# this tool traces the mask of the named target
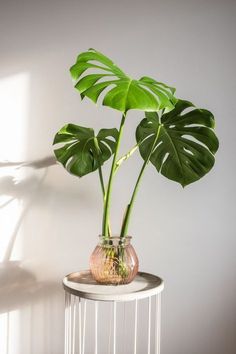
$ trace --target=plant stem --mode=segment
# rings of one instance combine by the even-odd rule
[[[103,219],[103,236],[106,238],[110,237],[109,236],[109,230],[108,224],[110,209],[110,203],[112,187],[113,179],[115,171],[117,155],[119,150],[120,144],[121,139],[123,131],[125,120],[126,115],[124,113],[122,116],[117,143],[112,163],[111,170],[109,178],[107,190],[105,196],[104,208]]]
[[[100,182],[103,198],[103,206],[104,208],[106,192],[104,182],[102,171],[101,163],[100,162],[100,157],[101,151],[96,137],[94,140],[94,141],[97,153],[98,165],[99,165],[98,168]],[[108,234],[110,237],[111,233],[110,222],[108,219]]]
[[[115,172],[116,172],[123,162],[129,158],[138,148],[139,147],[139,143],[138,143],[134,146],[132,147],[134,148],[132,148],[123,156],[118,160],[117,161],[115,167]]]
[[[99,172],[99,177],[102,191],[103,197],[104,200],[105,198],[105,189],[104,180],[103,178],[101,165],[99,164],[98,170]]]
[[[137,179],[131,198],[130,202],[127,207],[124,217],[121,230],[120,237],[125,237],[127,234],[128,227],[129,225],[130,217],[133,207],[134,202],[136,197],[139,185],[143,175],[145,169],[150,160],[152,154],[159,136],[160,130],[162,126],[160,123],[155,138],[149,153],[146,159],[143,164],[140,172]]]
[[[100,164],[98,168],[99,174],[100,184],[101,186],[103,198],[103,206],[105,202],[105,196],[106,194],[104,182],[102,171],[101,165]],[[111,233],[110,221],[108,219],[108,234],[110,237]]]

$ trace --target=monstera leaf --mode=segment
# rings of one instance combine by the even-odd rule
[[[60,144],[62,146],[54,150],[55,155],[57,159],[67,170],[69,172],[77,176],[81,177],[96,170],[100,166],[114,153],[118,136],[118,132],[116,128],[110,129],[101,129],[96,137],[93,129],[79,126],[72,124],[66,124],[55,136],[53,144]]]
[[[142,120],[137,129],[136,134],[137,141],[141,143],[139,147],[141,155],[145,161],[152,150],[150,161],[162,175],[185,186],[203,177],[214,166],[214,155],[218,148],[218,140],[212,129],[214,126],[214,118],[210,111],[202,109],[196,109],[192,103],[180,99],[173,110],[160,118],[156,112],[146,113],[146,118]],[[187,112],[184,111],[188,108]]]
[[[80,92],[82,100],[86,96],[96,103],[103,90],[108,89],[104,96],[102,104],[109,107],[116,109],[124,113],[131,109],[138,109],[144,111],[156,111],[163,108],[173,109],[175,101],[173,95],[176,90],[149,77],[144,77],[139,80],[134,80],[129,77],[108,58],[101,53],[93,49],[89,49],[88,51],[80,54],[77,58],[76,64],[72,66],[70,70],[72,77],[76,82],[75,87]],[[82,76],[86,70],[89,70],[89,74]]]

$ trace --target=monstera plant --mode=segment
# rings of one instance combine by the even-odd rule
[[[154,166],[158,172],[167,178],[179,183],[184,187],[200,179],[212,169],[215,160],[214,156],[218,148],[218,140],[214,132],[214,115],[207,110],[196,108],[191,102],[176,98],[175,89],[152,78],[146,76],[139,79],[132,79],[107,57],[94,49],[90,49],[78,55],[76,62],[71,68],[70,72],[76,88],[79,92],[82,100],[87,97],[95,103],[102,102],[103,105],[119,111],[121,117],[119,129],[115,128],[101,129],[96,136],[94,129],[67,123],[55,136],[54,143],[56,147],[54,151],[57,159],[66,169],[70,173],[76,176],[81,177],[97,170],[99,174],[100,182],[103,195],[103,209],[102,234],[100,242],[91,256],[91,271],[96,280],[103,283],[126,283],[131,281],[137,272],[138,264],[136,254],[129,242],[128,229],[130,218],[140,182],[147,166]],[[126,206],[119,236],[114,237],[111,230],[110,217],[111,197],[113,181],[117,171],[126,160],[134,153],[139,151],[143,163],[130,198],[130,202]],[[144,116],[136,129],[136,143],[124,156],[118,156],[123,132],[128,115],[128,111],[133,109],[138,110]],[[112,158],[110,173],[107,183],[103,179],[102,165]]]

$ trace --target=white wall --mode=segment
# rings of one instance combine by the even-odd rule
[[[214,112],[221,144],[214,170],[203,179],[185,189],[157,174],[151,166],[147,172],[138,197],[130,230],[140,259],[141,269],[157,274],[164,278],[166,286],[163,301],[162,354],[232,354],[236,352],[235,329],[236,322],[235,239],[235,133],[236,123],[234,111],[235,91],[235,66],[236,2],[232,0],[168,0],[72,1],[50,0],[46,1],[8,0],[0,3],[0,46],[1,56],[0,77],[1,161],[37,160],[52,154],[52,137],[63,124],[72,122],[97,128],[119,126],[120,114],[104,107],[97,107],[88,101],[82,102],[73,88],[68,70],[79,52],[93,47],[108,55],[127,72],[136,77],[147,75],[177,87],[177,95]],[[69,272],[88,267],[88,258],[97,241],[101,222],[101,196],[96,173],[78,180],[68,174],[58,165],[44,169],[20,168],[2,164],[0,169],[1,177],[1,197],[0,274],[1,278],[0,307],[0,354],[61,354],[63,350],[63,292],[61,288],[61,278]],[[115,184],[112,213],[114,229],[118,232],[124,206],[141,162],[138,156],[127,163]],[[130,112],[122,149],[126,150],[134,139],[134,129],[143,116],[138,112]]]

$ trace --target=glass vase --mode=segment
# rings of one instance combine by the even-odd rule
[[[91,255],[90,260],[90,269],[93,277],[98,283],[103,284],[110,285],[127,284],[131,282],[136,275],[138,271],[139,263],[138,258],[134,249],[130,242],[131,242],[131,237],[129,236],[123,238],[117,237],[111,237],[107,239],[100,235],[98,244]]]

